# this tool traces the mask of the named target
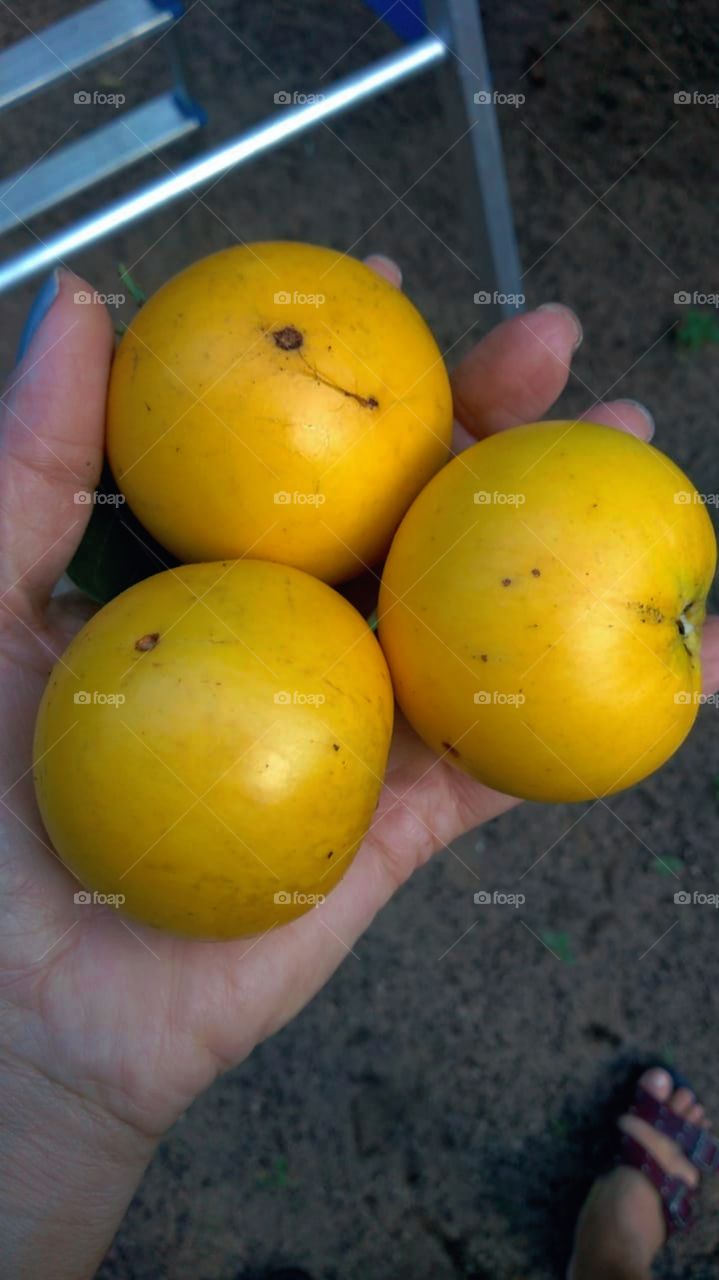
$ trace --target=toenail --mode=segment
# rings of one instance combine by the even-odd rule
[[[661,1091],[665,1091],[671,1088],[672,1083],[672,1079],[669,1073],[663,1069],[655,1068],[646,1073],[645,1078],[645,1084],[649,1087]]]

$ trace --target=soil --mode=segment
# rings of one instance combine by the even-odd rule
[[[271,1266],[302,1265],[317,1280],[552,1280],[564,1272],[575,1211],[601,1152],[609,1100],[636,1062],[659,1058],[682,1067],[717,1120],[717,911],[708,905],[675,906],[678,889],[718,892],[719,740],[716,706],[705,706],[688,744],[659,774],[627,794],[589,806],[524,807],[468,836],[422,871],[388,906],[329,985],[293,1023],[204,1095],[162,1143],[99,1273],[102,1280],[258,1280]],[[717,292],[716,165],[719,113],[712,105],[674,104],[677,90],[716,94],[719,34],[712,5],[630,0],[619,11],[602,2],[509,2],[484,8],[496,88],[527,100],[499,111],[528,305],[559,299],[577,308],[586,336],[557,416],[576,415],[604,392],[644,399],[657,413],[657,440],[708,494],[719,492],[716,410],[717,348],[712,342],[684,351],[671,338],[686,309],[673,302],[677,290]],[[406,286],[455,362],[487,325],[471,266],[468,229],[457,213],[453,142],[431,73],[226,177],[73,260],[99,291],[119,292],[116,263],[124,262],[147,293],[196,257],[242,240],[290,237],[398,258]],[[276,90],[311,92],[396,47],[396,38],[357,0],[256,3],[200,0],[185,19],[195,92],[209,113],[207,141],[216,142],[273,113]],[[9,172],[41,154],[78,115],[66,86],[14,113],[4,164]],[[719,1266],[719,1190],[708,1187],[697,1231],[667,1249],[656,1275],[678,1279],[715,1275]],[[183,143],[34,223],[39,236],[192,155],[195,143]],[[128,53],[87,76],[87,87],[124,87],[130,101],[156,91],[166,71],[162,42],[127,75]],[[1,355],[6,370],[34,289],[28,285],[5,299]],[[22,19],[34,28],[77,6],[69,0],[25,0]],[[526,895],[524,905],[474,905],[478,889]],[[0,18],[0,44],[24,34],[6,6]],[[5,253],[33,239],[25,234],[6,238]]]

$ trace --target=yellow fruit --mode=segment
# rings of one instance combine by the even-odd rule
[[[380,598],[380,637],[401,708],[424,741],[465,771],[502,792],[537,800],[570,801],[609,794],[641,780],[665,761],[684,739],[696,716],[700,687],[700,633],[717,554],[712,525],[693,485],[667,457],[629,434],[590,423],[547,422],[519,427],[490,437],[451,462],[417,498],[398,530],[384,572]]]
[[[406,297],[360,262],[328,249],[288,241],[232,248],[199,261],[168,282],[139,311],[120,344],[112,370],[108,404],[108,451],[114,474],[135,513],[150,532],[184,562],[249,556],[292,564],[332,583],[350,578],[385,555],[395,529],[416,494],[447,459],[452,420],[450,387],[442,356],[426,324]]]
[[[347,869],[375,810],[391,734],[394,699],[380,647],[361,616],[331,588],[293,568],[249,560],[188,566],[147,579],[115,598],[86,625],[54,669],[39,711],[35,741],[35,788],[44,823],[59,855],[87,888],[106,895],[124,894],[124,909],[138,920],[179,934],[220,939],[258,933],[299,916],[334,886]]]

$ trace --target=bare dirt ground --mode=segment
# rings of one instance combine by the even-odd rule
[[[656,776],[632,792],[586,808],[526,806],[469,837],[429,865],[386,909],[327,988],[294,1023],[201,1098],[162,1144],[99,1274],[105,1280],[254,1280],[270,1265],[301,1263],[319,1280],[550,1280],[563,1272],[575,1212],[599,1149],[593,1125],[631,1063],[661,1054],[688,1074],[718,1120],[717,913],[710,906],[675,907],[678,888],[718,891],[717,707],[707,706],[688,745]],[[527,95],[523,106],[502,108],[501,124],[529,306],[555,299],[572,304],[584,319],[585,340],[560,411],[574,415],[607,390],[645,400],[657,413],[657,442],[686,467],[702,492],[719,492],[716,410],[717,346],[681,352],[671,340],[677,290],[717,291],[716,166],[719,114],[711,105],[675,105],[675,91],[718,92],[718,38],[712,6],[632,0],[617,11],[604,4],[510,2],[484,15],[497,89]],[[148,292],[193,259],[236,240],[289,237],[396,256],[404,268],[406,287],[455,361],[481,331],[465,226],[458,220],[454,161],[433,78],[427,76],[244,169],[77,258],[76,265],[105,293],[118,289],[114,264],[123,260]],[[337,4],[198,0],[186,21],[197,95],[210,112],[209,138],[216,141],[271,113],[277,88],[310,92],[396,46],[358,0]],[[7,172],[37,156],[78,116],[66,87],[8,117]],[[719,1198],[710,1187],[698,1231],[666,1252],[656,1274],[701,1280],[719,1269]],[[129,55],[88,76],[88,86],[113,87],[113,74],[139,99],[165,74],[160,45],[128,74]],[[32,288],[3,299],[2,364],[7,370]],[[476,889],[520,889],[527,897],[523,908],[474,906]],[[26,0],[22,19],[35,29],[76,5]],[[24,34],[20,23],[3,11],[0,30],[3,45]],[[135,174],[145,179],[162,173],[163,161],[150,158]],[[62,223],[64,211],[38,220],[39,235]],[[72,202],[73,215],[94,205],[98,193]],[[185,143],[163,157],[171,166],[192,149]],[[104,196],[128,188],[128,176],[101,189]]]

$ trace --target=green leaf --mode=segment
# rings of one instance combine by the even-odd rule
[[[719,319],[710,313],[691,309],[683,318],[675,331],[675,339],[678,345],[688,350],[696,350],[706,345],[719,342]]]
[[[107,461],[94,497],[91,517],[78,549],[67,570],[68,575],[75,585],[91,597],[96,603],[104,604],[132,585],[167,568],[174,567],[180,563],[151,536],[132,513],[117,486]]]
[[[131,275],[128,269],[123,264],[119,263],[117,267],[119,278],[128,291],[139,308],[147,301],[147,296]]]
[[[571,965],[575,963],[571,946],[571,941],[568,934],[564,932],[557,932],[546,930],[539,935],[546,946],[564,963]]]
[[[683,869],[684,865],[681,859],[674,856],[667,855],[662,857],[657,856],[653,863],[653,868],[656,873],[665,876],[680,873]]]
[[[272,1170],[257,1179],[255,1184],[258,1189],[278,1190],[283,1189],[294,1189],[295,1184],[290,1180],[287,1160],[285,1156],[279,1156],[274,1159]]]

